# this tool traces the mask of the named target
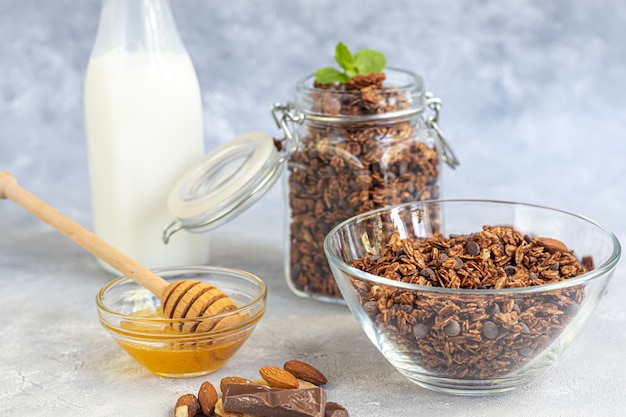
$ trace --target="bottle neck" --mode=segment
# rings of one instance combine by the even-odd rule
[[[171,9],[170,0],[103,0],[97,35],[92,53],[92,57],[114,50],[126,52],[137,52],[144,51],[150,53],[185,53],[186,51],[179,34]]]

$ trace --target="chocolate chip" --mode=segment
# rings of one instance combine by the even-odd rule
[[[455,320],[451,320],[449,323],[444,326],[444,332],[450,337],[458,336],[461,332],[461,325]]]
[[[498,327],[494,322],[490,321],[486,321],[483,323],[483,327],[481,332],[484,337],[491,340],[495,339],[498,337],[499,331]]]
[[[297,276],[301,273],[302,269],[302,265],[299,263],[295,262],[291,264],[291,268],[290,272],[292,277],[296,277]]]
[[[395,304],[391,307],[395,310],[398,311],[403,311],[409,314],[412,312],[413,308],[411,305],[405,304]]]
[[[480,247],[476,242],[469,240],[468,240],[466,244],[466,253],[471,256],[477,256],[480,252]]]
[[[559,271],[560,267],[560,265],[558,261],[557,261],[548,268],[549,270],[554,271]]]
[[[375,301],[369,301],[365,303],[364,302],[363,308],[366,313],[371,316],[375,316],[379,311],[378,309],[377,302]]]
[[[430,330],[429,326],[423,323],[417,323],[413,328],[413,332],[414,336],[418,339],[421,339],[426,338]]]
[[[572,317],[576,316],[580,308],[581,307],[577,304],[570,304],[564,308],[565,313],[571,317]]]
[[[511,276],[515,274],[516,272],[516,267],[511,265],[508,265],[504,267],[504,272],[505,272],[507,276]]]
[[[457,270],[460,270],[462,267],[463,265],[463,261],[458,257],[456,257],[454,258],[457,263],[457,266],[453,269]]]
[[[519,354],[525,357],[530,357],[534,354],[533,353],[532,349],[527,347],[528,348],[523,348],[518,350]]]
[[[529,334],[530,332],[530,331],[527,325],[523,322],[519,322],[520,327],[522,328],[521,333],[525,334]]]
[[[429,278],[436,273],[430,268],[425,268],[418,273],[418,275],[427,278]]]
[[[499,332],[498,337],[497,335],[496,340],[499,340],[503,338],[509,334],[509,331],[505,329],[500,329]]]

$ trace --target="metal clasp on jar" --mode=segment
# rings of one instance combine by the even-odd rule
[[[432,92],[425,92],[425,98],[426,104],[435,114],[430,116],[422,115],[428,127],[432,128],[437,134],[441,143],[441,156],[444,162],[446,162],[451,168],[455,169],[460,163],[450,145],[448,144],[438,123],[442,103],[441,99],[434,96]]]
[[[329,121],[360,121],[365,120],[369,121],[381,119],[388,119],[398,117],[403,117],[415,113],[422,113],[422,117],[427,126],[435,131],[441,144],[441,157],[444,162],[453,169],[460,165],[459,161],[451,147],[446,140],[438,122],[442,103],[441,99],[437,98],[430,92],[425,92],[425,104],[435,113],[430,116],[423,114],[423,108],[409,109],[398,112],[375,114],[376,115],[338,117],[314,115],[306,115],[297,109],[293,103],[288,103],[284,105],[280,103],[275,103],[272,107],[272,115],[278,128],[284,131],[284,137],[279,141],[283,147],[283,151],[286,158],[290,157],[297,149],[299,144],[299,130],[297,125],[303,124],[306,119],[311,119]]]
[[[284,137],[278,140],[282,147],[281,152],[284,158],[289,158],[298,148],[300,139],[298,125],[303,124],[305,117],[304,112],[298,111],[293,103],[287,103],[285,106],[280,103],[275,103],[272,107],[272,115],[277,127],[284,132]]]

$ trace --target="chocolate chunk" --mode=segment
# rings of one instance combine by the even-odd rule
[[[326,404],[325,415],[324,417],[349,417],[348,412],[344,407],[334,402],[327,402]]]
[[[326,397],[325,391],[320,387],[300,389],[281,389],[249,384],[235,384],[225,384],[225,390],[222,396],[223,410],[255,415],[279,417],[325,417]]]

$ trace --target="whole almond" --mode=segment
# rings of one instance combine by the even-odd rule
[[[271,387],[283,389],[294,389],[299,387],[298,381],[294,375],[285,370],[275,366],[266,366],[259,369],[259,372],[261,376]]]
[[[206,416],[212,416],[216,404],[218,400],[218,396],[217,392],[215,388],[209,381],[204,381],[201,385],[199,389],[197,397],[202,413]]]
[[[562,242],[556,239],[550,238],[540,237],[536,239],[537,244],[543,247],[550,252],[568,252],[567,246]]]
[[[194,417],[198,413],[199,405],[197,397],[193,394],[187,394],[180,397],[177,401],[174,410],[174,417]]]
[[[228,377],[224,377],[220,382],[220,389],[223,395],[223,392],[224,394],[226,384],[232,383],[243,384],[253,384],[253,382],[247,379],[235,376],[232,376]]]
[[[284,364],[283,368],[287,371],[292,374],[297,378],[311,383],[318,386],[326,384],[328,382],[326,377],[317,369],[311,365],[301,361],[295,360],[290,360]]]

